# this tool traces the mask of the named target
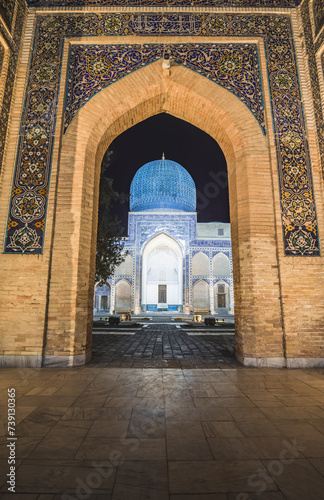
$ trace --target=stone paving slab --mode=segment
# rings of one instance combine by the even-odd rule
[[[226,365],[230,367],[239,365],[234,356],[235,338],[233,333],[227,332],[218,335],[210,334],[210,327],[205,333],[199,328],[195,337],[193,329],[188,332],[171,324],[157,323],[142,328],[139,332],[130,331],[128,336],[124,330],[119,334],[116,328],[114,334],[104,335],[101,329],[99,334],[93,333],[93,354],[91,364],[104,363],[108,366],[149,367],[189,367],[218,367]]]
[[[323,414],[324,370],[296,370],[247,368],[243,367],[167,369],[110,367],[99,364],[64,369],[60,368],[25,369],[3,368],[0,372],[0,385],[4,394],[8,386],[16,388],[17,432],[16,463],[16,495],[9,494],[6,483],[8,464],[7,434],[0,438],[0,499],[15,498],[23,500],[70,500],[74,499],[109,500],[317,500],[323,499],[324,483],[324,418]],[[0,414],[6,423],[7,405],[3,397],[0,403]],[[63,407],[61,394],[74,395]]]

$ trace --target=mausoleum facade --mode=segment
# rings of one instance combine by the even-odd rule
[[[95,302],[95,312],[108,311],[112,313],[155,311],[174,311],[187,313],[220,314],[233,312],[233,280],[230,223],[197,223],[195,183],[189,173],[178,163],[163,158],[148,163],[141,167],[135,175],[130,187],[130,206],[128,230],[128,237],[123,239],[123,251],[126,256],[124,261],[117,269],[106,285],[96,287]]]

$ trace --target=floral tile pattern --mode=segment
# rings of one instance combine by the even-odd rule
[[[295,0],[28,0],[28,4],[31,6],[70,6],[100,6],[98,5],[111,6],[143,7],[148,6],[179,6],[183,7],[202,6],[215,6],[219,5],[234,6],[240,6],[287,7],[295,7]]]
[[[319,248],[315,207],[308,145],[289,16],[276,14],[245,14],[133,13],[117,14],[107,13],[59,14],[38,16],[35,34],[35,40],[21,128],[22,132],[20,142],[9,217],[6,247],[5,251],[11,253],[42,253],[52,146],[55,133],[55,123],[63,39],[70,36],[123,35],[182,35],[184,48],[186,35],[230,37],[229,42],[239,43],[238,37],[263,37],[267,56],[267,67],[271,98],[273,124],[275,131],[280,190],[285,255],[319,255]],[[92,72],[107,70],[104,63],[100,66],[92,65]],[[72,99],[69,112],[73,114],[73,104],[77,101]],[[241,44],[243,52],[247,41]]]
[[[0,34],[6,42],[9,48],[10,55],[7,76],[5,84],[3,101],[0,110],[0,171],[1,173],[1,168],[7,131],[8,122],[13,88],[13,83],[15,78],[19,52],[21,35],[26,13],[26,6],[24,0],[18,0],[17,14],[13,33],[11,37],[0,21]],[[2,2],[1,5],[6,4],[7,9],[11,1],[7,4]]]
[[[255,44],[172,44],[167,46],[172,60],[198,72],[229,90],[243,101],[256,117],[265,134],[264,109],[262,99],[261,79],[258,62],[258,52]],[[165,49],[163,44],[148,44],[141,45],[131,44],[133,45],[87,46],[73,46],[70,55],[67,98],[65,113],[65,131],[75,114],[91,97],[104,88],[126,75],[132,70],[138,69],[162,57]]]
[[[314,108],[317,132],[322,167],[324,170],[324,117],[323,104],[321,100],[321,94],[318,76],[318,71],[316,61],[316,53],[320,47],[324,44],[324,29],[318,37],[315,44],[311,27],[309,8],[308,0],[305,0],[301,7],[301,10],[306,46],[308,57],[308,64],[311,81],[311,86],[313,97]]]
[[[322,27],[324,23],[324,0],[314,0],[313,5],[315,28],[316,33],[318,33]]]
[[[5,0],[0,2],[0,14],[2,18],[9,30],[10,32],[12,24],[14,15],[15,5],[15,0]]]
[[[0,42],[0,74],[1,72],[2,67],[3,63],[3,62],[5,51],[3,45],[2,46]]]

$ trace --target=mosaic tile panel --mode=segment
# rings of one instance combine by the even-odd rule
[[[181,64],[199,73],[230,91],[246,104],[258,121],[264,134],[266,132],[260,73],[258,61],[258,52],[255,44],[171,44],[167,46],[171,57],[177,64]],[[77,111],[96,93],[132,71],[140,68],[162,57],[165,49],[164,44],[134,45],[123,46],[119,45],[105,46],[73,46],[70,57],[67,98],[65,114],[65,130]]]
[[[3,63],[5,52],[4,48],[1,44],[1,41],[0,43],[0,74],[1,72]]]
[[[302,5],[301,10],[306,46],[308,57],[308,64],[311,81],[311,86],[313,97],[314,108],[317,132],[322,168],[324,172],[324,118],[323,105],[321,99],[320,89],[318,75],[318,71],[316,61],[316,53],[318,46],[314,47],[314,43],[310,20],[308,0],[306,0]],[[323,31],[321,42],[324,43],[324,33]],[[319,39],[317,42],[320,43]]]
[[[165,158],[163,153],[162,159],[155,160],[147,163],[138,170],[132,180],[130,188],[130,196],[129,201],[130,211],[136,212],[146,210],[155,211],[178,210],[183,210],[189,212],[194,212],[196,208],[196,189],[194,181],[188,172],[178,163]]]
[[[76,6],[121,6],[134,7],[157,6],[155,7],[164,6],[186,7],[199,6],[220,6],[218,5],[245,7],[249,6],[272,7],[295,7],[295,0],[28,0],[28,4],[31,6],[52,6],[56,7],[63,6],[69,7]]]
[[[15,5],[16,0],[0,0],[0,14],[6,25],[9,30],[10,32],[11,30],[14,15]]]
[[[194,254],[201,251],[207,254],[210,258],[220,252],[224,253],[231,259],[231,243],[228,239],[224,240],[219,237],[207,240],[196,240],[197,215],[192,213],[176,212],[162,213],[135,213],[129,212],[129,218],[128,231],[129,237],[124,239],[124,249],[135,256],[135,264],[133,274],[133,280],[135,303],[136,306],[140,306],[141,296],[141,284],[142,256],[144,247],[148,241],[162,232],[172,237],[179,243],[182,248],[184,257],[183,261],[184,265],[183,278],[183,291],[184,303],[189,301],[189,288],[192,277],[189,262]],[[112,280],[116,281],[116,274]]]
[[[316,33],[318,33],[324,24],[324,0],[314,0],[313,5],[314,18],[315,28]]]
[[[7,33],[2,26],[0,21],[0,32],[8,44],[10,51],[10,56],[6,82],[5,84],[4,95],[0,112],[0,172],[1,172],[3,156],[7,130],[13,87],[13,83],[15,78],[17,66],[21,35],[26,13],[25,2],[22,0],[19,2],[13,37],[9,37]]]
[[[324,42],[324,29],[323,29],[316,38],[315,45],[315,50],[316,52],[323,46]]]
[[[55,133],[55,122],[63,36],[128,35],[136,34],[147,35],[182,35],[184,39],[188,35],[235,37],[263,36],[267,58],[273,122],[275,132],[281,201],[285,255],[319,255],[316,216],[308,146],[290,22],[289,17],[284,15],[234,14],[184,14],[173,13],[95,14],[91,13],[82,15],[60,14],[40,16],[37,23],[29,83],[22,120],[22,131],[11,203],[5,252],[13,253],[42,253],[42,248],[53,137]]]

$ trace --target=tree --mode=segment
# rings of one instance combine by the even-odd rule
[[[114,272],[115,268],[125,260],[126,254],[122,255],[123,245],[121,241],[121,237],[124,229],[118,216],[110,214],[113,203],[124,203],[129,197],[123,193],[119,194],[113,188],[113,180],[107,177],[106,173],[108,169],[112,152],[107,150],[103,158],[101,169],[101,174],[99,192],[98,226],[97,235],[96,268],[95,280],[102,285]]]

